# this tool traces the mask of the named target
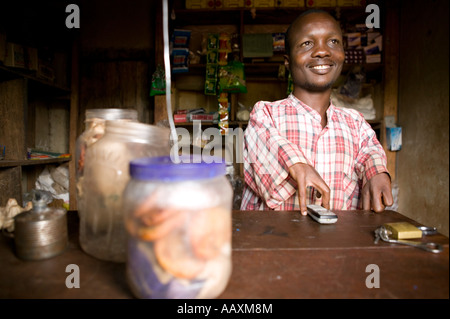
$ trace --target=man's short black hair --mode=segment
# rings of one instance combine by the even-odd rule
[[[329,15],[335,19],[336,19],[331,13],[322,9],[314,8],[312,8],[301,13],[290,25],[287,30],[285,34],[285,53],[290,56],[290,51],[291,45],[290,43],[292,28],[299,20],[308,15],[314,13],[324,13]]]

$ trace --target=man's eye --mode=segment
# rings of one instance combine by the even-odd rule
[[[302,47],[308,46],[312,45],[312,42],[310,41],[306,41],[302,43],[301,46]]]
[[[337,45],[341,42],[337,39],[332,39],[330,40],[332,44]]]

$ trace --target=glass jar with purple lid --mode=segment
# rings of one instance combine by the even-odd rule
[[[223,292],[231,274],[231,230],[232,188],[225,174],[225,162],[221,159],[211,158],[207,161],[192,157],[181,157],[181,163],[174,163],[169,156],[137,159],[130,162],[130,179],[124,191],[123,198],[125,225],[128,235],[127,258],[127,281],[134,295],[139,298],[166,299],[186,299],[215,298]]]

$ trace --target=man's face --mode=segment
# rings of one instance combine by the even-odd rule
[[[291,49],[285,63],[289,69],[295,86],[307,91],[318,92],[325,91],[330,89],[341,73],[342,67],[345,57],[342,40],[342,34],[339,26],[335,20],[327,14],[321,13],[312,13],[305,16],[296,24],[291,36]]]

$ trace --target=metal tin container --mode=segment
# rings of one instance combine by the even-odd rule
[[[50,258],[60,254],[66,249],[68,242],[67,217],[66,210],[62,208],[55,208],[47,207],[47,203],[43,200],[33,201],[33,210],[19,214],[14,218],[15,228],[14,234],[16,254],[20,258],[26,260],[40,260]]]

